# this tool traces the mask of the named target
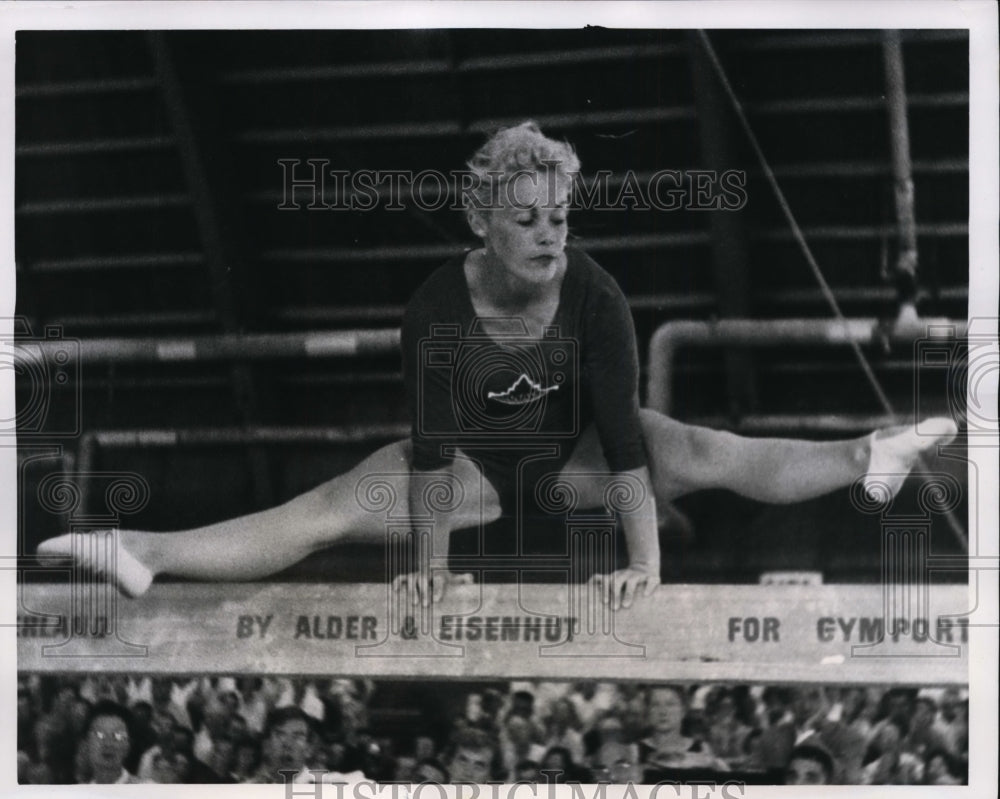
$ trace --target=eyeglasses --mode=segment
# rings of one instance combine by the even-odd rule
[[[120,743],[130,740],[127,732],[118,731],[109,733],[107,732],[94,730],[93,734],[97,741],[113,740]]]

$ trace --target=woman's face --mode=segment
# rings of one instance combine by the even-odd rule
[[[92,723],[88,735],[88,739],[91,762],[94,768],[113,769],[120,769],[124,760],[128,754],[130,745],[128,730],[123,720],[116,716],[98,716]]]
[[[254,767],[257,757],[257,753],[253,747],[246,746],[242,746],[237,750],[236,757],[237,769],[242,773],[248,771]]]
[[[558,724],[568,725],[573,721],[572,710],[572,706],[567,700],[561,699],[554,703],[551,711],[552,720]]]
[[[563,753],[558,751],[548,753],[543,762],[542,767],[545,770],[562,772],[567,768],[568,764]]]
[[[901,741],[901,736],[899,731],[895,724],[886,724],[880,731],[876,738],[875,743],[881,753],[891,752],[897,749]]]
[[[670,731],[679,730],[684,716],[684,705],[681,699],[673,689],[661,689],[652,690],[649,698],[648,719],[650,725],[657,731]]]
[[[929,780],[939,780],[947,774],[947,769],[943,757],[939,756],[934,756],[927,762],[926,769],[926,773]]]
[[[717,707],[716,714],[719,719],[725,721],[732,720],[735,715],[735,706],[731,697],[723,697],[719,702]]]
[[[556,278],[564,266],[570,186],[568,179],[559,177],[553,170],[527,172],[506,183],[500,193],[499,207],[490,210],[475,212],[470,220],[474,232],[483,238],[491,268],[500,268],[519,282],[533,286],[542,286]]]
[[[510,741],[516,745],[527,745],[531,739],[531,728],[529,722],[522,717],[518,716],[511,716],[507,722],[507,733]]]

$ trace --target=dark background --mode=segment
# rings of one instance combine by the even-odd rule
[[[586,174],[734,168],[748,173],[747,206],[738,212],[576,211],[570,218],[573,237],[618,279],[632,306],[642,360],[654,328],[671,319],[826,317],[831,315],[698,43],[690,31],[574,30],[524,30],[145,32],[19,32],[16,51],[16,220],[17,310],[37,336],[54,324],[69,338],[395,328],[409,295],[448,254],[475,244],[459,212],[278,210],[284,182],[278,159],[326,158],[337,169],[455,170],[497,126],[534,118],[547,133],[574,143]],[[357,359],[259,361],[247,364],[86,364],[67,386],[46,383],[51,429],[127,430],[296,426],[353,430],[357,444],[97,448],[93,469],[141,474],[151,487],[148,503],[120,524],[159,531],[188,527],[267,507],[351,467],[406,424],[398,355]],[[898,252],[881,34],[876,31],[754,31],[711,32],[711,39],[817,260],[848,317],[895,317],[898,299],[891,272]],[[909,134],[915,179],[920,314],[965,319],[968,300],[968,37],[964,31],[903,32]],[[694,532],[664,531],[664,578],[670,581],[754,582],[764,569],[818,569],[829,581],[881,579],[880,520],[852,510],[846,490],[799,506],[769,507],[713,491],[681,500]],[[847,350],[783,348],[730,353],[706,349],[681,351],[674,380],[676,417],[752,433],[833,437],[869,431],[882,409]],[[947,369],[922,371],[916,399],[913,350],[898,347],[866,351],[901,417],[948,411]],[[37,487],[51,473],[78,467],[80,438],[69,438],[62,459],[38,456],[22,439],[20,520],[26,550],[75,521],[40,504]],[[281,578],[381,580],[385,572],[380,547],[354,548],[312,558]],[[932,553],[959,551],[943,519],[934,518]],[[932,466],[965,480],[965,462],[939,459]],[[912,479],[900,498],[899,509],[915,508]],[[39,387],[19,374],[18,402]]]

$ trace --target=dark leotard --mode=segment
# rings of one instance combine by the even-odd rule
[[[516,513],[519,497],[522,515],[534,508],[534,488],[541,476],[561,471],[586,427],[594,423],[610,471],[620,472],[648,465],[639,418],[638,363],[634,329],[627,301],[614,279],[584,252],[567,247],[567,266],[553,323],[540,340],[529,337],[520,320],[506,320],[510,335],[500,335],[494,320],[488,336],[482,330],[472,303],[464,270],[465,254],[454,258],[433,273],[415,293],[404,315],[402,338],[405,387],[412,421],[413,468],[423,471],[438,469],[453,461],[455,447],[474,460],[497,491],[504,515]]]

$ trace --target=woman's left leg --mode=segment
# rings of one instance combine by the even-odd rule
[[[659,497],[673,498],[702,489],[722,488],[759,501],[779,504],[805,501],[848,486],[863,477],[866,490],[875,497],[885,499],[895,495],[924,452],[951,441],[957,433],[957,425],[948,418],[930,418],[920,425],[887,428],[862,437],[835,441],[815,441],[781,438],[751,438],[681,423],[655,411],[642,410],[641,419],[654,483]]]
[[[920,433],[913,427],[892,428],[854,439],[826,442],[779,438],[749,438],[722,431],[684,424],[657,412],[643,409],[640,414],[652,482],[658,506],[697,490],[721,488],[767,503],[790,503],[804,501],[847,486],[869,474],[874,491],[883,486],[895,494],[922,452],[952,440],[957,428],[950,419],[932,419],[925,422]],[[573,486],[581,508],[599,507],[604,503],[611,476],[593,425],[582,435],[560,478]]]

